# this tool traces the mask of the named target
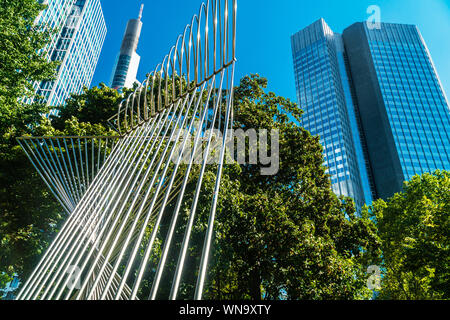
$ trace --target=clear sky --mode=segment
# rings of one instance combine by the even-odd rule
[[[418,26],[428,46],[448,98],[450,99],[450,0],[277,0],[238,0],[238,27],[236,77],[237,82],[244,74],[257,73],[269,79],[269,89],[280,95],[296,100],[295,88],[290,40],[290,36],[318,19],[322,16],[335,33],[340,33],[347,27],[355,22],[364,21],[368,19],[367,8],[371,5],[378,5],[381,9],[381,17],[383,22],[414,24]],[[105,42],[92,84],[94,86],[102,82],[109,84],[113,66],[118,53],[127,21],[138,16],[140,4],[144,2],[143,27],[141,38],[137,52],[142,57],[137,80],[145,80],[145,75],[161,61],[191,18],[193,14],[198,12],[202,0],[101,0],[108,31]]]

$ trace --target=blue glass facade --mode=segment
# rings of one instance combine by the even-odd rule
[[[50,0],[45,2],[48,6],[36,20],[37,24],[54,28],[58,28],[59,32],[54,38],[50,46],[45,51],[49,60],[61,62],[56,81],[47,81],[36,84],[37,92],[47,104],[52,106],[63,105],[71,93],[81,93],[84,86],[89,87],[91,83],[106,35],[106,26],[101,6],[100,0]]]
[[[372,203],[372,193],[370,181],[365,161],[363,143],[359,134],[357,118],[350,85],[350,78],[348,74],[345,53],[341,36],[330,29],[323,19],[321,19],[291,37],[293,54],[295,78],[299,105],[304,111],[301,125],[314,135],[319,135],[324,149],[325,164],[329,169],[333,189],[336,194],[352,197],[359,208],[365,203]]]
[[[378,197],[386,199],[402,189],[403,182],[409,180],[415,175],[438,170],[450,170],[450,108],[427,46],[417,27],[413,25],[382,23],[380,29],[369,29],[365,23],[357,23],[344,30],[343,37],[353,80],[353,85],[359,106],[359,113],[366,142],[371,170]]]
[[[140,61],[140,57],[136,52],[138,45],[143,24],[141,20],[143,12],[143,6],[142,4],[138,19],[132,19],[128,21],[118,57],[111,77],[111,87],[121,92],[124,87],[132,88],[135,83],[139,83],[136,78]]]
[[[111,82],[111,87],[115,89],[120,89],[124,87],[125,85],[131,60],[131,57],[127,55],[120,55],[116,64],[115,73],[113,74],[113,78]]]
[[[379,30],[370,30],[365,26],[371,54],[382,94],[404,176],[407,181],[415,175],[442,169],[450,170],[450,115],[449,106],[427,47],[416,26],[410,25],[388,24],[384,23]]]

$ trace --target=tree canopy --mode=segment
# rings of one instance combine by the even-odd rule
[[[24,274],[31,264],[30,257],[39,256],[47,242],[55,221],[59,219],[59,208],[18,145],[15,138],[25,134],[31,134],[33,128],[39,125],[43,114],[49,109],[38,102],[25,104],[25,99],[37,97],[32,86],[34,82],[53,79],[56,72],[56,64],[45,60],[45,49],[51,38],[53,30],[44,30],[33,23],[44,6],[33,0],[0,0],[0,263],[1,285],[10,280],[14,273]]]
[[[378,232],[382,242],[383,260],[383,278],[380,298],[408,300],[437,299],[450,299],[450,293],[450,171],[437,171],[433,174],[426,174],[416,176],[410,181],[405,183],[404,192],[397,194],[386,202],[380,199],[374,203],[372,210],[377,222]]]
[[[210,281],[209,297],[216,299],[359,299],[370,297],[371,293],[367,288],[365,272],[368,264],[372,263],[378,254],[378,242],[375,225],[367,216],[357,216],[352,199],[337,198],[332,191],[329,177],[323,164],[323,151],[318,138],[296,124],[300,119],[302,113],[296,104],[271,92],[266,94],[267,80],[257,75],[243,77],[235,92],[235,128],[248,129],[254,128],[271,130],[279,129],[279,140],[280,170],[275,176],[261,176],[261,165],[230,166],[225,169],[216,228],[217,232]]]
[[[29,132],[31,126],[40,122],[41,114],[47,111],[44,105],[37,103],[28,104],[24,103],[24,99],[37,97],[33,87],[34,82],[52,79],[56,74],[57,62],[48,62],[45,56],[47,46],[55,30],[45,29],[33,23],[44,6],[33,0],[0,0],[0,142],[1,154],[8,153],[4,148],[9,148],[9,145],[5,146],[10,136],[16,136]]]

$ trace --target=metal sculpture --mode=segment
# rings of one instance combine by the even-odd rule
[[[67,213],[74,211],[77,204],[93,182],[97,174],[109,156],[111,151],[119,137],[92,137],[88,136],[82,137],[67,136],[65,137],[27,137],[17,138],[18,142],[37,171],[49,189]]]
[[[202,299],[205,283],[225,154],[225,147],[233,120],[233,84],[235,61],[236,25],[237,0],[212,0],[202,4],[199,12],[179,37],[169,53],[136,91],[120,104],[117,115],[111,119],[121,136],[90,184],[81,182],[79,178],[69,181],[69,170],[55,162],[51,166],[41,160],[36,167],[49,186],[56,190],[55,194],[71,214],[18,295],[18,299],[178,299],[181,287],[193,294],[189,298]],[[201,253],[197,264],[188,271],[196,277],[195,284],[183,283],[188,256],[193,246],[191,238],[199,210],[199,197],[210,198],[209,206],[200,209],[209,212],[203,237],[203,246],[197,244]],[[205,173],[213,157],[215,161],[214,189],[204,188]],[[44,158],[42,153],[36,153],[39,147],[31,150],[30,160]],[[75,191],[75,185],[82,185],[84,193]],[[195,186],[187,196],[187,185]],[[186,133],[195,138],[187,140]],[[161,282],[165,291],[161,292]]]

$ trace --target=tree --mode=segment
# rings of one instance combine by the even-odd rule
[[[52,198],[26,157],[17,145],[15,138],[32,132],[32,128],[38,126],[43,114],[49,109],[39,103],[25,104],[26,99],[36,97],[33,87],[33,82],[52,79],[56,72],[56,63],[48,62],[45,57],[45,49],[54,31],[49,29],[44,30],[33,23],[44,6],[33,0],[0,0],[0,273],[2,277],[0,287],[4,286],[14,273],[24,273],[30,257],[39,255],[47,239],[47,235],[58,215]]]
[[[223,171],[215,228],[215,238],[210,261],[208,281],[204,298],[218,300],[253,299],[359,299],[370,298],[372,294],[367,287],[366,267],[377,261],[379,246],[375,225],[367,216],[357,216],[352,199],[337,198],[332,191],[329,177],[323,164],[322,148],[318,139],[296,124],[300,119],[301,111],[294,103],[273,93],[266,93],[267,80],[257,75],[245,76],[235,90],[234,125],[236,129],[278,129],[280,136],[280,171],[272,176],[261,176],[261,165],[227,165]],[[212,192],[215,182],[216,166],[209,166],[205,175],[203,188],[205,192],[199,194],[198,217],[194,226],[179,298],[192,298],[208,219]],[[166,288],[160,288],[160,297],[168,297],[172,277],[177,262],[178,250],[173,250],[173,255],[168,258],[167,267]],[[175,234],[174,247],[179,248],[182,239],[192,200],[187,200],[182,211],[183,222]],[[186,199],[190,199],[195,189],[196,183],[195,179],[188,187]],[[160,233],[163,240],[170,221],[163,221]],[[147,297],[148,287],[142,290],[142,297]],[[166,209],[169,214],[173,203]]]
[[[108,87],[102,82],[99,86],[91,88],[92,89],[85,88],[81,94],[75,94],[68,98],[64,106],[59,106],[56,108],[59,112],[58,116],[52,118],[52,124],[56,129],[65,130],[67,122],[71,120],[73,116],[81,123],[89,123],[92,125],[100,124],[105,130],[109,125],[107,121],[117,113],[119,103],[124,97],[115,90]]]
[[[11,281],[12,281],[12,279],[8,274],[4,273],[0,274],[0,288],[5,288],[7,284]]]
[[[281,297],[289,299],[354,299],[371,297],[367,288],[365,271],[379,253],[375,226],[367,216],[357,216],[352,199],[337,198],[332,190],[330,179],[323,164],[323,151],[318,138],[296,124],[300,121],[302,112],[294,103],[273,93],[265,93],[267,80],[256,75],[243,78],[235,91],[235,127],[246,130],[252,128],[272,130],[277,128],[280,133],[280,171],[274,176],[261,176],[261,165],[244,165],[237,169],[232,167],[225,171],[223,194],[218,215],[217,232],[209,297],[221,299],[277,299]]]
[[[33,23],[44,6],[33,0],[0,0],[0,134],[2,153],[8,152],[3,148],[10,148],[8,137],[23,134],[30,131],[30,125],[36,124],[40,121],[41,115],[48,110],[40,103],[25,104],[23,99],[36,97],[32,83],[55,78],[57,62],[48,62],[45,57],[45,48],[49,43],[54,32],[50,29],[45,29]]]
[[[382,242],[383,260],[383,278],[380,298],[408,300],[427,299],[450,299],[450,243],[449,239],[450,229],[450,171],[437,171],[433,174],[426,173],[421,176],[417,175],[409,182],[405,183],[404,191],[395,195],[387,201],[379,200],[374,203],[372,210],[378,226],[379,234]]]

